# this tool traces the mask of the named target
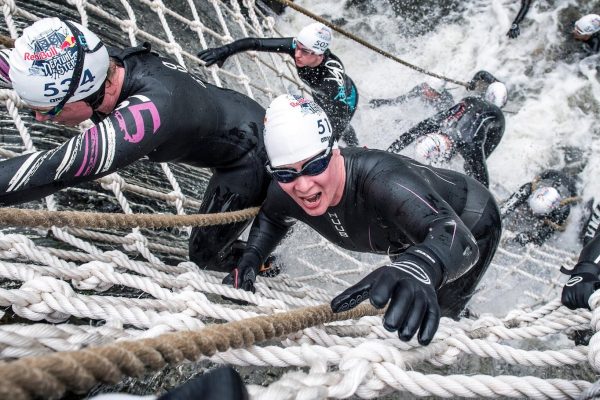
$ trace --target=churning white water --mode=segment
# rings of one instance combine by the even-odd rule
[[[391,2],[341,1],[297,0],[297,4],[338,23],[346,30],[399,57],[423,68],[458,80],[467,81],[480,69],[487,70],[506,84],[509,90],[509,101],[505,108],[506,128],[502,141],[488,160],[491,189],[499,201],[548,167],[558,169],[564,166],[564,146],[582,148],[589,162],[581,174],[580,192],[584,199],[600,196],[600,184],[596,182],[600,166],[598,136],[598,118],[600,87],[597,78],[598,57],[593,56],[583,60],[580,44],[574,41],[569,34],[574,21],[582,15],[595,11],[592,4],[582,1],[535,1],[521,26],[521,36],[510,40],[506,34],[522,2],[515,0],[473,0],[453,3],[421,1],[411,9],[395,11]],[[373,52],[354,41],[334,33],[333,52],[340,57],[359,90],[360,96],[359,106],[353,120],[361,145],[384,149],[403,132],[419,121],[432,115],[436,111],[416,101],[399,106],[370,107],[368,101],[373,98],[397,97],[423,81],[436,88],[447,87],[456,101],[471,94],[463,87],[421,74]],[[515,277],[510,285],[497,287],[488,280],[501,278],[492,268],[483,291],[500,290],[491,296],[496,300],[476,308],[482,312],[503,311],[514,308],[524,290],[547,292],[547,288],[536,287]],[[550,242],[554,246],[579,251],[581,244],[575,239],[580,229],[581,204],[571,214],[567,231],[558,235]],[[282,18],[286,21],[278,26],[291,37],[312,20],[289,8]],[[531,265],[531,275],[556,279],[559,263],[544,272]],[[507,298],[498,305],[497,298]],[[405,154],[411,155],[410,147]]]

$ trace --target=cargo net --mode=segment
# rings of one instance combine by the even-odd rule
[[[572,311],[560,306],[558,296],[565,279],[557,272],[561,264],[574,265],[576,253],[553,246],[511,248],[503,244],[470,306],[470,317],[456,321],[444,318],[432,343],[424,348],[415,341],[403,342],[382,327],[381,313],[366,304],[345,314],[332,314],[327,304],[333,296],[385,262],[383,257],[347,252],[322,239],[300,224],[278,249],[284,272],[275,278],[258,278],[256,295],[220,284],[224,275],[203,270],[187,260],[187,228],[149,229],[22,228],[5,226],[0,233],[0,303],[3,307],[0,324],[0,398],[58,398],[70,392],[85,393],[99,383],[116,383],[128,376],[142,376],[184,362],[225,363],[255,369],[279,367],[273,382],[248,381],[250,396],[261,399],[374,398],[393,392],[414,396],[467,397],[592,398],[597,391],[594,371],[600,370],[600,343],[596,333],[600,311]],[[224,69],[200,69],[196,51],[248,36],[281,36],[268,9],[252,0],[233,1],[177,2],[178,10],[159,0],[101,1],[69,0],[60,9],[10,0],[0,0],[5,22],[1,32],[15,39],[26,25],[43,16],[60,14],[91,28],[110,44],[137,45],[147,40],[157,50],[214,83],[246,93],[264,105],[290,85],[302,89],[290,58],[250,52],[231,57]],[[92,183],[69,189],[21,207],[27,210],[95,210],[98,203],[120,214],[155,213],[194,214],[202,195],[179,184],[210,176],[206,171],[170,164],[154,164],[143,161],[133,164],[154,180],[142,184],[128,168]],[[0,154],[5,159],[54,144],[40,131],[65,129],[34,122],[13,90],[1,90],[3,139]],[[247,302],[244,306],[223,300],[222,296]],[[589,302],[594,310],[600,299],[595,294]]]

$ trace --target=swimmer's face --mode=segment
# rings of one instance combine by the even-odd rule
[[[323,54],[318,55],[313,52],[309,49],[302,45],[300,42],[296,41],[296,47],[294,55],[295,62],[297,67],[308,67],[313,68],[318,66],[322,63],[324,56]]]
[[[325,171],[318,175],[312,176],[302,175],[291,182],[287,183],[278,182],[283,191],[287,193],[309,216],[319,216],[324,214],[329,207],[337,205],[342,197],[345,185],[345,177],[344,160],[340,153],[339,149],[334,149],[331,160]],[[280,168],[288,168],[300,171],[305,163],[313,157],[310,157],[296,163],[283,166]]]
[[[573,37],[577,40],[584,41],[588,41],[591,37],[592,35],[580,33],[577,29],[575,29],[572,31]]]
[[[92,108],[88,104],[83,101],[75,101],[77,102],[67,103],[59,114],[55,116],[45,115],[44,112],[52,109],[52,107],[28,107],[35,112],[35,119],[40,122],[49,121],[62,124],[69,126],[76,126],[80,123],[88,119],[92,116],[93,112]]]

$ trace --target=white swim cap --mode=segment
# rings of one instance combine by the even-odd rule
[[[500,82],[494,82],[490,84],[486,91],[485,98],[488,102],[493,104],[500,108],[502,108],[506,103],[508,94],[506,86]]]
[[[552,212],[560,205],[561,197],[558,191],[553,187],[540,187],[533,192],[528,201],[530,207],[533,213],[537,215],[546,215]]]
[[[304,46],[312,51],[316,54],[323,54],[330,46],[332,39],[332,30],[328,27],[321,23],[313,23],[308,25],[301,30],[296,39]]]
[[[109,56],[105,46],[98,47],[101,43],[100,39],[93,33],[86,28],[73,22],[69,22],[84,35],[77,40],[74,34],[65,22],[57,18],[44,18],[24,29],[22,36],[15,41],[15,47],[10,56],[10,77],[14,89],[24,102],[31,106],[50,106],[58,104],[69,91],[69,85],[77,66],[78,46],[85,48],[81,43],[87,43],[87,51],[83,52],[84,62],[79,84],[74,93],[66,102],[73,102],[83,99],[96,92],[102,85],[106,78],[109,65]]]
[[[331,126],[328,118],[320,106],[313,101],[296,95],[285,94],[277,97],[267,108],[265,117],[264,138],[265,147],[272,167],[292,164],[311,157],[326,149],[332,136]],[[332,147],[337,149],[337,141]]]
[[[0,49],[0,87],[7,88],[11,88],[12,86],[9,75],[10,64],[9,63],[10,53],[13,51],[10,49]]]
[[[583,35],[591,35],[599,31],[600,31],[600,15],[594,14],[588,14],[576,21],[575,26],[575,30],[578,34]]]
[[[416,139],[415,152],[417,160],[423,162],[435,162],[449,159],[452,153],[453,144],[449,137],[439,133],[432,133]]]

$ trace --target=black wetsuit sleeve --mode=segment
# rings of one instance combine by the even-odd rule
[[[295,220],[288,218],[278,205],[278,200],[286,200],[281,198],[282,194],[277,189],[272,187],[276,183],[272,183],[267,198],[255,220],[251,228],[244,253],[240,262],[240,266],[248,266],[257,269],[271,253],[284,237],[291,227],[295,224]]]
[[[529,9],[532,2],[532,0],[522,0],[521,3],[521,7],[518,13],[513,22],[513,24],[520,24],[526,15]]]
[[[484,70],[481,70],[476,73],[473,77],[471,82],[484,82],[490,84],[496,82],[498,82],[498,79],[488,72]]]
[[[386,98],[388,99],[381,98],[373,99],[369,102],[375,106],[388,105],[396,105],[401,104],[411,99],[416,98],[421,96],[423,91],[422,85],[418,85],[413,88],[407,93],[394,98]]]
[[[418,138],[437,131],[440,129],[440,121],[444,119],[440,117],[444,113],[440,113],[433,117],[420,122],[408,131],[404,133],[388,147],[387,152],[398,153],[409,145]]]
[[[440,265],[442,270],[442,284],[456,280],[461,276],[478,260],[479,250],[473,235],[447,202],[425,181],[411,171],[388,170],[384,172],[377,174],[365,188],[377,218],[401,232],[415,244],[410,247],[412,254],[417,254],[427,259],[429,263],[434,260],[433,265]]]
[[[597,234],[600,230],[599,228],[600,222],[600,203],[593,207],[593,199],[590,208],[590,215],[586,222],[583,233],[583,237],[582,237],[584,245],[586,245],[594,238],[598,236]]]
[[[532,183],[527,183],[523,185],[507,199],[500,205],[500,209],[501,217],[504,218],[513,212],[528,199],[532,192]]]
[[[0,205],[8,206],[42,198],[64,188],[86,181],[90,181],[109,174],[145,156],[162,143],[166,135],[156,134],[160,128],[160,117],[155,102],[146,96],[143,101],[139,96],[128,98],[128,106],[112,112],[106,119],[84,132],[77,135],[57,148],[20,156],[0,162]]]
[[[600,50],[600,34],[596,32],[587,42],[587,44],[589,48],[589,53],[594,54],[599,52]]]
[[[285,53],[293,55],[294,51],[294,38],[254,38],[250,37],[237,40],[224,46],[229,49],[230,54],[234,54],[250,50],[266,52],[270,52]]]
[[[578,263],[592,263],[596,265],[596,266],[600,266],[600,230],[597,230],[595,235],[592,240],[587,243],[582,250],[578,259]]]
[[[467,175],[474,177],[474,178],[485,186],[489,188],[489,180],[484,151],[482,144],[476,142],[466,146],[462,146],[458,148],[465,162],[464,168]]]

